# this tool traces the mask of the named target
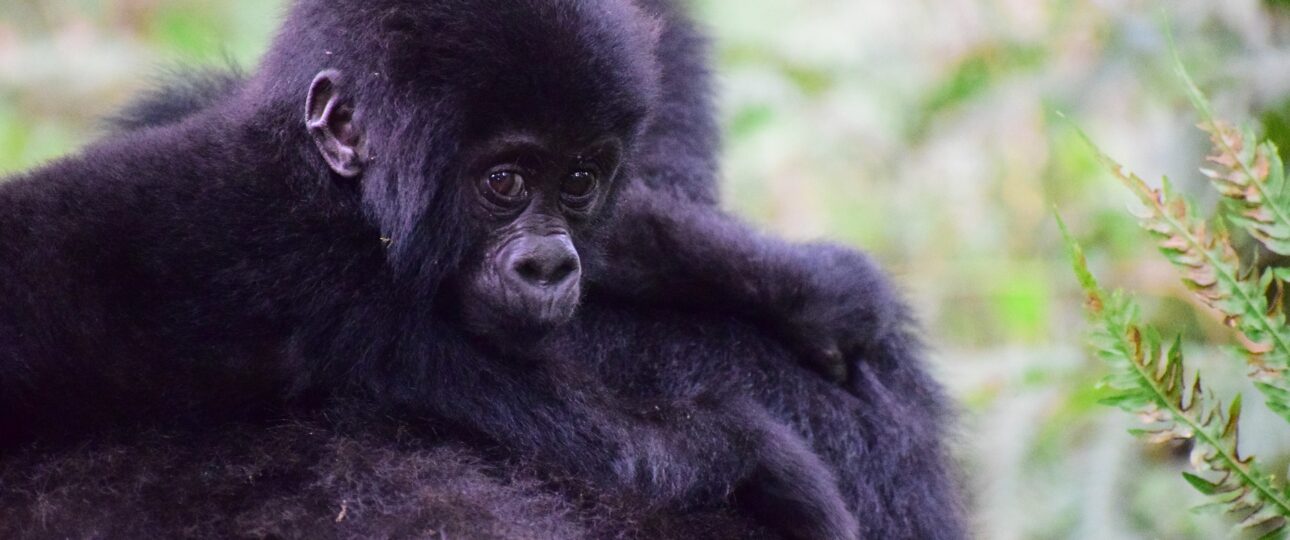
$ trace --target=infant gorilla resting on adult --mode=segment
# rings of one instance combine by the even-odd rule
[[[770,532],[796,538],[955,538],[963,534],[942,453],[940,394],[924,374],[901,307],[876,269],[857,253],[826,246],[793,246],[758,236],[711,209],[713,136],[695,35],[666,4],[562,1],[348,2],[299,1],[260,71],[199,112],[120,135],[0,188],[0,447],[11,448],[0,469],[0,527],[32,535],[473,535],[532,536]],[[845,391],[794,365],[796,357],[848,369]],[[91,429],[104,433],[87,447],[69,446]],[[777,328],[795,355],[761,335]],[[306,420],[273,424],[290,411]]]

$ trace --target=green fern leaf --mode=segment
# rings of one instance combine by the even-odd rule
[[[1213,149],[1207,160],[1216,167],[1201,170],[1225,200],[1225,215],[1235,224],[1243,228],[1275,253],[1290,254],[1290,194],[1285,191],[1285,169],[1275,145],[1269,142],[1259,143],[1256,134],[1250,128],[1240,129],[1215,117],[1207,99],[1192,79],[1175,52],[1175,67],[1186,88],[1190,99],[1201,118],[1200,128],[1210,136]]]
[[[1180,194],[1176,193],[1166,177],[1157,190],[1100,150],[1083,132],[1079,132],[1098,158],[1143,203],[1138,215],[1142,227],[1157,239],[1160,252],[1181,272],[1183,281],[1198,299],[1215,310],[1227,325],[1238,331],[1254,380],[1272,385],[1290,388],[1286,375],[1290,368],[1290,328],[1280,302],[1269,302],[1268,297],[1279,298],[1284,287],[1283,272],[1255,274],[1253,270],[1243,271],[1240,259],[1224,231],[1212,229],[1206,221],[1197,217],[1191,204]],[[1290,423],[1290,402],[1282,401],[1270,407]],[[1264,394],[1269,404],[1279,398]]]
[[[1198,474],[1186,473],[1184,479],[1235,519],[1237,528],[1276,538],[1285,537],[1290,509],[1290,495],[1275,485],[1273,478],[1262,470],[1251,456],[1242,456],[1239,447],[1239,427],[1242,402],[1238,395],[1227,408],[1207,389],[1198,374],[1188,384],[1180,339],[1176,339],[1165,346],[1157,333],[1137,322],[1138,307],[1120,292],[1106,294],[1089,271],[1082,249],[1072,238],[1059,216],[1058,223],[1067,244],[1067,249],[1086,296],[1086,312],[1091,324],[1092,344],[1099,356],[1107,362],[1112,372],[1101,384],[1111,392],[1104,402],[1135,413],[1146,426],[1131,432],[1155,443],[1183,440],[1194,441],[1191,464]]]

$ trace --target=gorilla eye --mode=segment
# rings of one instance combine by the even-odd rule
[[[519,173],[512,171],[498,171],[490,174],[486,183],[489,190],[494,194],[504,199],[517,199],[522,197],[526,194],[527,190],[524,177]]]
[[[579,170],[571,174],[565,181],[562,186],[562,190],[565,195],[574,199],[581,199],[589,197],[594,191],[597,186],[598,180],[596,173],[588,170]]]

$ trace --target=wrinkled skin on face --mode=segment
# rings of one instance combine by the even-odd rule
[[[586,266],[583,255],[600,251],[596,228],[617,185],[622,152],[620,139],[610,134],[589,144],[533,135],[504,135],[485,145],[467,168],[462,184],[466,184],[474,214],[488,232],[476,260],[462,278],[460,304],[467,327],[480,334],[530,335],[536,337],[572,318],[581,299]]]

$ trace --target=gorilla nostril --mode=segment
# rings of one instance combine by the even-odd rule
[[[527,258],[518,263],[515,267],[515,272],[527,282],[539,282],[543,281],[542,270],[538,262],[535,259]]]
[[[576,258],[565,256],[544,257],[540,256],[524,257],[513,266],[513,272],[525,282],[535,285],[542,286],[560,285],[579,269],[579,264]]]
[[[509,272],[512,278],[528,287],[543,289],[564,285],[580,272],[581,267],[577,252],[568,235],[552,235],[543,237],[529,237],[515,244],[511,253]]]
[[[578,264],[576,260],[571,258],[566,258],[557,265],[547,281],[550,283],[562,283],[572,274],[578,269]]]

